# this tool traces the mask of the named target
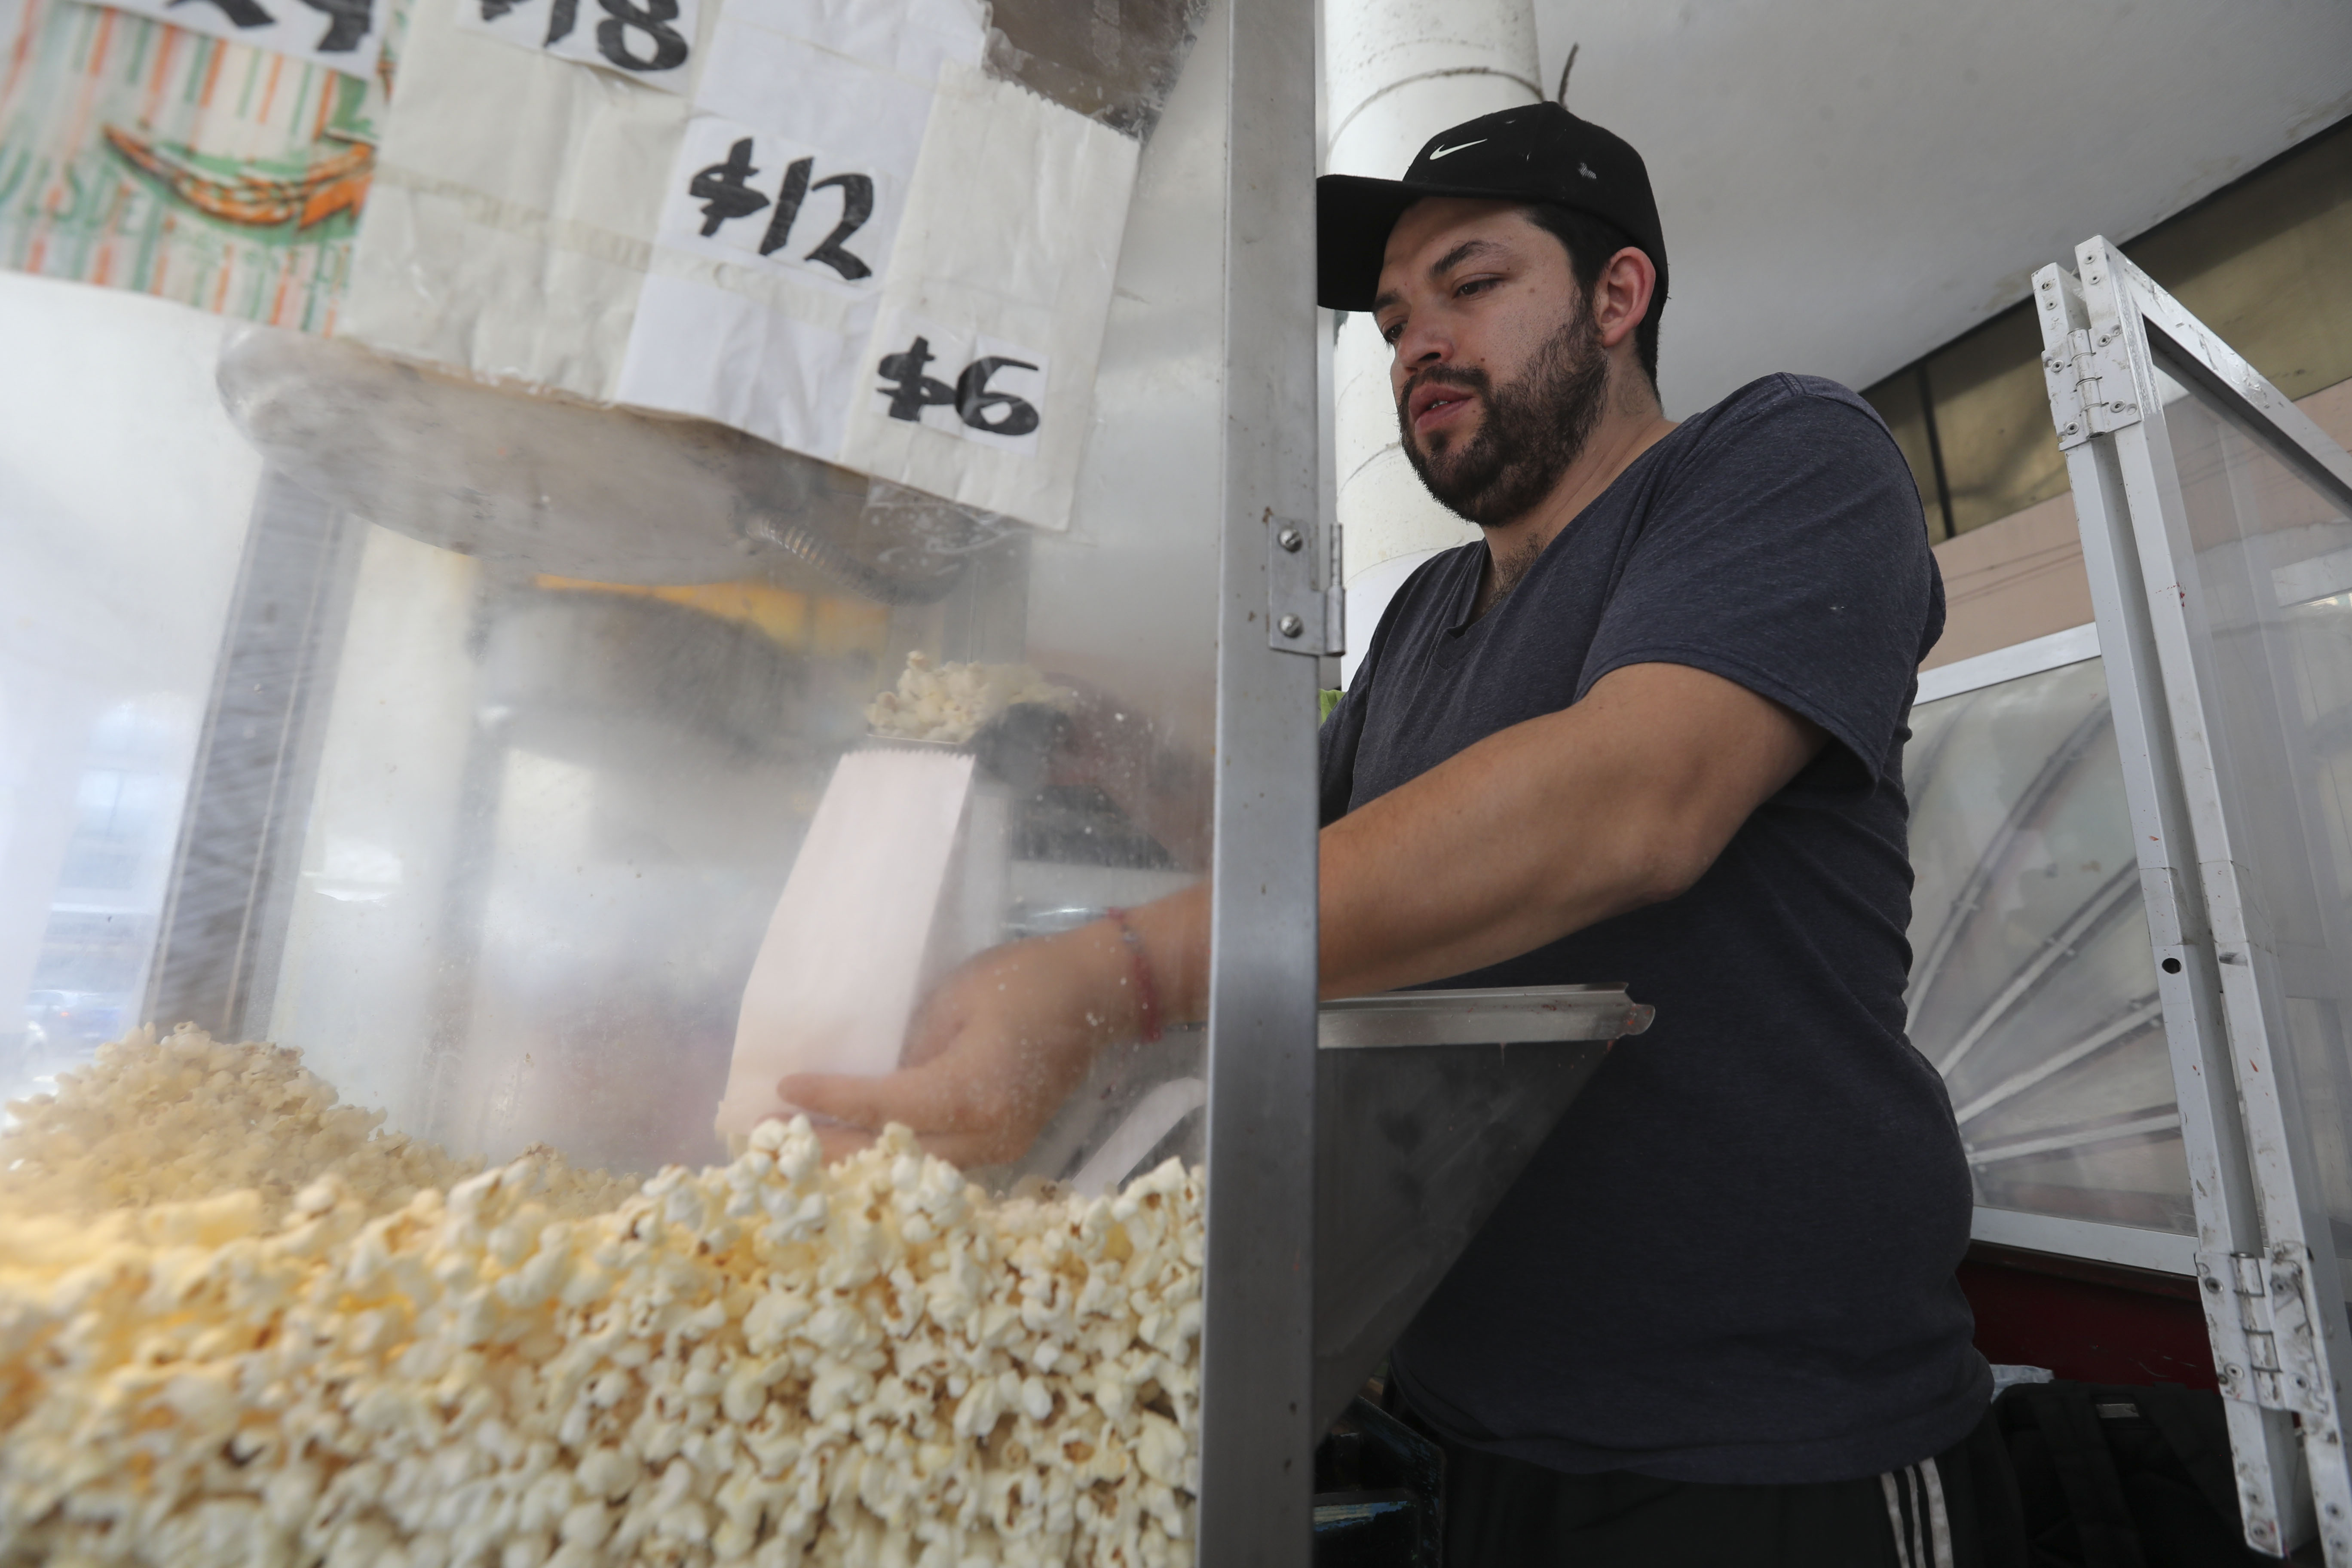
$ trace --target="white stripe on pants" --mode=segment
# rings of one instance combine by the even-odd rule
[[[1955,1568],[1946,1500],[1936,1463],[1932,1458],[1880,1478],[1902,1568]]]

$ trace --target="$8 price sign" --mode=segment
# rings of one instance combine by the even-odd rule
[[[923,424],[988,445],[1024,452],[1034,451],[1041,420],[1046,366],[1044,354],[983,338],[966,347],[942,328],[918,329],[906,348],[879,357],[876,395],[889,419]]]
[[[589,0],[583,16],[583,0],[460,0],[460,24],[469,31],[485,32],[512,44],[580,62],[606,67],[673,91],[683,91],[698,17],[698,0]]]

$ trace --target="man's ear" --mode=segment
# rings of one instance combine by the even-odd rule
[[[1612,350],[1631,339],[1646,314],[1656,289],[1655,265],[1640,249],[1628,246],[1612,257],[1596,280],[1591,300],[1594,324],[1604,349]]]

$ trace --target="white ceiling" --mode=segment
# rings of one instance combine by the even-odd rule
[[[2024,296],[2029,275],[2095,233],[2126,239],[2352,110],[2352,5],[2340,0],[1535,0],[1545,81],[1554,85],[1571,44],[1580,45],[1568,105],[1625,136],[1645,155],[1660,203],[1675,289],[1663,326],[1661,383],[1669,411],[1687,415],[1762,373],[1794,369],[1865,386]]]

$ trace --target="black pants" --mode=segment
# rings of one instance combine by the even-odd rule
[[[1973,1433],[1944,1454],[1885,1476],[1802,1485],[1733,1485],[1668,1481],[1622,1471],[1578,1476],[1447,1443],[1444,1562],[1447,1568],[2021,1568],[2026,1561],[2021,1515],[2003,1443],[1989,1415]]]

